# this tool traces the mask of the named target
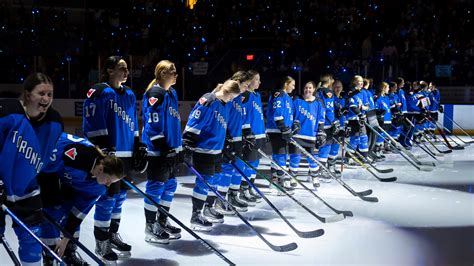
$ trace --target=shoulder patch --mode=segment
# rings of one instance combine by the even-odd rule
[[[91,98],[94,93],[94,92],[97,90],[92,88],[88,90],[90,91],[87,92],[87,97],[90,98]]]
[[[65,166],[71,167],[75,169],[82,170],[88,172],[93,168],[96,159],[99,155],[95,147],[82,144],[78,143],[74,143],[65,146],[64,151],[62,157]]]
[[[108,84],[104,83],[100,83],[96,84],[91,88],[88,90],[87,95],[86,93],[87,98],[99,97],[104,89],[110,87]]]
[[[152,97],[148,99],[149,104],[152,106],[154,106],[155,103],[158,102],[158,98]]]
[[[158,86],[154,86],[147,91],[146,91],[145,95],[148,99],[148,102],[150,106],[154,106],[156,104],[160,104],[163,102],[166,92],[165,90]]]
[[[281,92],[279,91],[278,91],[274,93],[273,96],[273,97],[277,98],[276,97],[280,96]]]
[[[75,160],[77,155],[77,149],[75,148],[71,148],[67,150],[64,153],[64,155],[68,157],[72,160]]]
[[[204,105],[207,101],[208,100],[204,97],[201,97],[199,100],[199,104]]]
[[[2,99],[4,100],[0,100],[0,117],[6,116],[12,114],[25,114],[25,112],[20,102],[21,101],[19,101],[15,99]]]
[[[211,103],[217,99],[215,95],[212,93],[205,93],[198,101],[198,102],[200,105],[207,106],[211,104]]]

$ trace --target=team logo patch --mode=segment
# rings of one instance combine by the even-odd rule
[[[77,153],[76,148],[72,148],[68,150],[67,150],[64,154],[68,157],[73,160],[75,160],[75,159],[77,155]]]
[[[148,99],[149,104],[152,106],[154,106],[154,105],[158,100],[158,98],[152,97]]]
[[[96,90],[91,88],[87,93],[87,97],[90,98]]]
[[[280,94],[280,92],[278,91],[274,93],[274,97],[278,97]]]
[[[203,105],[207,100],[205,97],[201,97],[199,100],[199,104]]]

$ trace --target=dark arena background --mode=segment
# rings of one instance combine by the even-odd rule
[[[165,245],[147,243],[144,239],[145,221],[142,195],[130,189],[123,207],[120,235],[132,246],[132,257],[117,261],[118,265],[226,265],[226,261],[216,255],[216,250],[237,265],[474,265],[474,147],[469,145],[474,141],[474,12],[472,0],[429,1],[337,0],[299,0],[281,1],[259,0],[136,0],[73,0],[0,0],[0,98],[16,98],[21,95],[25,78],[32,72],[44,72],[52,78],[54,85],[54,107],[62,115],[66,132],[83,137],[82,120],[84,99],[91,86],[99,82],[105,59],[112,55],[122,56],[128,64],[129,76],[126,84],[135,92],[140,127],[143,95],[154,74],[156,64],[163,59],[174,61],[178,77],[174,87],[179,97],[179,111],[183,128],[193,107],[203,94],[212,90],[239,70],[259,71],[261,82],[259,90],[265,111],[270,94],[280,88],[283,77],[290,76],[295,80],[294,94],[303,94],[307,81],[318,83],[322,75],[329,74],[342,83],[344,96],[350,91],[352,77],[359,75],[372,81],[371,89],[376,89],[381,82],[393,82],[400,76],[409,84],[434,82],[440,92],[440,103],[444,108],[437,123],[436,140],[425,139],[408,151],[409,160],[394,152],[385,154],[386,159],[373,166],[343,168],[341,177],[316,189],[307,181],[308,164],[305,158],[297,172],[302,185],[298,185],[292,198],[271,193],[266,177],[271,175],[269,159],[262,158],[255,184],[270,202],[262,201],[239,216],[226,216],[223,224],[214,225],[212,231],[195,233],[216,249],[210,249],[183,228],[182,238]],[[178,186],[170,213],[186,226],[190,226],[191,206],[195,176],[185,165],[180,165],[177,174]],[[93,209],[82,222],[80,241],[94,253]],[[11,219],[7,216],[5,239],[17,255],[18,241],[11,227]],[[324,235],[305,239],[297,234],[323,228]],[[0,265],[14,265],[4,248],[0,248]],[[372,195],[352,195],[338,180],[357,191],[373,190]],[[137,174],[134,180],[138,188],[145,190],[146,174]],[[285,252],[275,251],[276,247],[295,242],[298,248]],[[80,249],[79,254],[91,265],[98,264]],[[273,153],[269,142],[262,150],[267,154]],[[396,182],[378,182],[388,177],[396,177]],[[336,214],[341,211],[350,211],[354,216]],[[377,198],[378,202],[364,200],[365,196]]]

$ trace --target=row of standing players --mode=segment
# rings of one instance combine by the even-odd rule
[[[118,181],[124,176],[128,178],[146,169],[147,177],[146,192],[165,209],[169,211],[177,185],[175,175],[176,164],[184,160],[191,162],[208,183],[215,187],[238,211],[246,211],[248,206],[253,206],[261,199],[232,167],[232,161],[253,181],[256,173],[244,164],[239,157],[257,168],[259,163],[258,149],[263,148],[268,138],[271,142],[273,159],[286,168],[287,141],[292,137],[311,152],[323,163],[335,158],[339,148],[333,137],[345,136],[344,124],[349,126],[351,147],[368,152],[366,137],[358,120],[363,118],[365,106],[370,105],[371,97],[364,98],[363,81],[359,76],[354,77],[352,84],[354,88],[345,99],[341,97],[342,84],[328,75],[321,78],[320,88],[314,97],[316,85],[309,81],[305,86],[303,98],[289,96],[296,83],[290,76],[286,78],[281,89],[270,97],[267,112],[267,123],[265,128],[262,102],[256,90],[260,84],[259,73],[252,71],[235,73],[233,77],[199,99],[192,111],[182,135],[177,95],[172,86],[176,81],[176,68],[172,62],[164,60],[158,63],[155,69],[155,78],[148,87],[143,99],[143,134],[139,140],[135,97],[131,89],[123,85],[127,79],[128,71],[126,62],[121,57],[111,56],[104,63],[103,83],[96,84],[88,92],[84,106],[83,129],[87,140],[63,133],[57,114],[49,107],[52,101],[52,84],[47,78],[37,79],[33,87],[25,90],[30,93],[45,84],[50,86],[46,99],[37,100],[35,108],[43,110],[39,114],[55,114],[38,124],[27,111],[21,118],[32,125],[35,130],[38,145],[44,146],[41,158],[45,158],[44,167],[33,168],[35,172],[41,171],[37,178],[41,191],[40,196],[34,177],[21,194],[12,186],[15,174],[5,173],[1,175],[6,187],[7,202],[41,235],[43,241],[51,246],[71,264],[85,264],[75,251],[77,247],[66,238],[59,240],[59,232],[53,227],[29,216],[40,207],[27,209],[29,214],[21,213],[24,202],[43,202],[44,212],[62,223],[66,230],[78,237],[80,224],[95,203],[96,207],[94,233],[96,240],[96,253],[109,262],[130,255],[131,246],[123,242],[118,232],[122,205],[126,197],[126,186]],[[196,179],[192,197],[192,210],[191,227],[197,230],[210,230],[213,223],[223,223],[223,214],[231,213],[228,207],[219,203],[200,179]],[[145,240],[154,243],[166,243],[180,237],[180,230],[169,223],[165,214],[149,201],[145,199]],[[381,89],[373,107],[384,110],[382,117],[396,117],[396,110],[404,111],[405,99],[399,83],[395,96],[390,97],[387,109],[386,88]],[[30,263],[40,261],[36,255],[42,249],[20,231],[20,260]],[[290,145],[290,171],[296,171],[301,159],[300,153]],[[18,137],[12,148],[26,162],[33,166]],[[315,163],[310,163],[310,174],[315,188],[319,186],[318,176],[324,176]],[[291,192],[292,186],[280,171],[272,170],[274,177]],[[48,120],[49,130],[40,131],[34,128]],[[20,112],[11,106],[2,117]],[[52,259],[45,255],[44,264],[52,264]],[[23,104],[32,100],[24,98]],[[5,180],[8,175],[13,180]]]

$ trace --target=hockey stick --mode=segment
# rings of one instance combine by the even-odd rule
[[[416,142],[413,138],[411,139],[410,139],[414,145],[415,145],[421,149],[427,154],[431,157],[438,161],[440,161],[435,157],[438,156],[443,156],[443,154],[441,153],[437,153],[432,151],[427,147],[425,143],[419,142],[421,143]],[[404,136],[407,140],[408,138],[408,137],[405,133],[401,132],[400,132],[402,136]],[[417,158],[420,158],[418,155]]]
[[[374,169],[378,172],[381,173],[389,173],[394,171],[394,169],[392,168],[383,169],[379,169],[376,165],[367,160],[367,164],[368,164]],[[345,144],[349,145],[349,143],[344,140],[341,145],[341,142],[335,138],[335,139],[342,147]],[[364,157],[356,150],[358,149],[353,149],[356,154],[361,157]]]
[[[61,258],[45,244],[21,221],[7,206],[3,205],[1,205],[1,209],[7,213],[12,219],[12,220],[25,230],[29,235],[35,239],[35,241],[39,243],[45,251],[51,255],[54,259],[58,261],[60,265],[65,265],[65,264]]]
[[[448,117],[450,116],[445,115],[444,117],[451,121],[452,122],[456,125],[457,125],[460,130],[467,136],[471,138],[474,138],[466,132],[456,121],[453,121],[455,120]],[[471,143],[473,143],[473,141],[468,142]]]
[[[417,159],[414,155],[407,150],[394,139],[384,130],[379,126],[375,127],[387,136],[385,137],[372,126],[368,123],[364,121],[364,124],[371,130],[379,136],[385,139],[386,137],[390,140],[388,143],[397,150],[399,154],[401,154],[405,159],[409,160],[406,158],[409,157],[415,164],[423,166],[428,166],[433,167],[436,165],[432,162],[422,162]]]
[[[436,126],[438,131],[440,132],[440,134],[442,137],[446,146],[451,149],[454,150],[461,150],[465,148],[463,146],[459,146],[456,142],[453,142],[457,145],[453,146],[452,146],[447,138],[447,136],[444,130],[445,129],[439,128],[441,127]]]
[[[461,131],[467,136],[471,138],[474,138],[474,137],[473,137],[464,130],[455,120],[450,118],[449,116],[445,115],[444,118],[446,118],[453,123],[458,126]],[[439,106],[440,104],[436,99],[433,99]]]
[[[353,213],[350,211],[341,211],[334,208],[325,201],[311,190],[305,186],[303,186],[306,190],[310,192],[324,204],[333,211],[339,215],[328,217],[322,217],[316,214],[287,192],[279,185],[273,182],[271,178],[258,172],[258,169],[251,165],[246,161],[242,160],[246,165],[255,171],[257,175],[265,179],[273,185],[279,190],[289,197],[299,205],[319,220],[324,223],[335,222],[343,219],[348,216],[352,217]],[[263,156],[271,161],[272,161],[270,157],[259,149],[257,151]],[[340,218],[339,214],[343,214],[342,219]],[[301,181],[297,180],[296,181],[301,184]]]
[[[268,204],[284,221],[299,237],[304,238],[311,238],[318,237],[324,234],[324,230],[323,229],[313,230],[315,231],[303,232],[298,230],[289,222],[287,218],[282,215],[281,213],[270,201],[250,180],[243,172],[242,170],[237,167],[234,162],[231,162],[232,165],[249,184]]]
[[[441,156],[444,154],[451,153],[452,151],[451,149],[444,151],[439,150],[429,139],[423,131],[422,133],[421,133],[425,140],[431,144],[439,153],[439,154],[432,151],[428,149],[428,148],[425,144],[425,148],[429,150],[433,155]],[[414,128],[415,126],[409,119],[405,118],[405,121],[410,124],[410,126]],[[419,144],[417,142],[412,139],[412,140],[415,144]],[[404,136],[408,138],[403,132],[400,133],[404,135]],[[420,145],[417,145],[424,150]]]
[[[97,263],[100,265],[105,265],[105,263],[86,247],[77,239],[70,233],[62,227],[61,226],[58,222],[53,219],[50,215],[43,211],[43,215],[48,222],[52,224],[58,229],[62,232],[62,234],[72,242],[82,249],[85,253]]]
[[[316,159],[312,154],[308,152],[299,144],[292,138],[290,138],[290,142],[296,147],[306,156],[312,160],[316,163],[323,169],[334,179],[353,195],[365,201],[372,202],[378,202],[378,198],[374,197],[368,197],[366,196],[372,194],[372,190],[368,190],[360,192],[357,192],[354,190],[352,188],[339,178],[334,175],[327,167]]]
[[[432,171],[434,167],[430,167],[425,165],[419,165],[412,161],[406,154],[402,152],[401,148],[405,148],[403,146],[399,145],[401,147],[399,148],[396,146],[395,145],[399,143],[389,136],[390,138],[388,142],[387,142],[392,148],[395,152],[399,154],[408,162],[419,171]],[[382,135],[372,127],[369,125],[368,124],[368,128],[373,131],[378,135],[382,137],[384,136]],[[393,140],[393,144],[392,142]]]
[[[4,235],[3,235],[1,236],[0,237],[0,241],[4,247],[6,251],[11,259],[15,266],[21,266],[21,264],[14,252],[13,250],[7,241]]]
[[[341,146],[341,165],[340,170],[341,168],[340,172],[342,176],[342,174],[344,169],[345,153],[345,142],[344,140]],[[345,140],[345,136],[342,136],[342,139]]]
[[[445,127],[445,126],[438,122],[432,119],[428,119],[429,122],[433,123],[433,121],[438,125],[442,126],[447,132],[456,138],[460,141],[466,145],[461,145],[457,143],[452,139],[455,143],[459,145],[464,147],[469,145],[474,142],[474,140],[472,141],[465,141],[460,138],[450,130]]]
[[[214,247],[181,222],[181,221],[171,214],[165,209],[161,207],[158,202],[157,202],[151,197],[129,181],[125,179],[122,179],[123,182],[131,188],[151,202],[157,207],[159,211],[163,213],[167,216],[182,228],[190,234],[197,240],[206,247],[223,260],[228,264],[232,266],[236,265],[226,257]]]
[[[270,163],[274,165],[286,175],[294,180],[314,196],[323,202],[327,206],[338,214],[333,216],[327,217],[322,217],[316,214],[310,210],[305,206],[294,198],[293,196],[289,194],[279,185],[275,186],[286,194],[292,199],[296,202],[302,207],[309,212],[319,220],[324,223],[335,222],[339,221],[345,218],[345,216],[353,216],[352,212],[348,211],[337,211],[328,204],[321,198],[315,194],[312,190],[307,187],[299,180],[294,176],[287,171],[277,163],[268,155],[260,149],[256,150],[264,157],[270,161]],[[264,177],[269,181],[272,180],[266,177]],[[271,183],[275,185],[273,181]]]
[[[382,182],[393,182],[397,180],[397,177],[390,177],[386,178],[380,177],[369,168],[365,163],[360,160],[353,154],[349,152],[348,151],[349,156],[360,165],[370,173],[377,179]],[[341,146],[341,144],[337,139],[333,138],[333,140],[340,144]],[[351,149],[358,153],[352,146]],[[351,146],[349,145],[351,144],[347,143],[348,146]],[[370,164],[369,161],[368,163]]]
[[[211,190],[223,204],[230,207],[233,211],[248,227],[252,229],[257,236],[274,251],[282,252],[286,252],[294,250],[298,247],[296,243],[293,242],[288,244],[282,245],[274,245],[271,243],[256,230],[235,208],[235,207],[226,201],[220,193],[205,180],[201,175],[192,165],[187,162],[184,162],[192,172]]]

